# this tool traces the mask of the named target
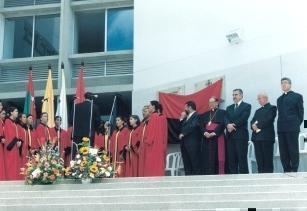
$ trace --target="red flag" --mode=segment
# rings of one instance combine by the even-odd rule
[[[220,99],[221,92],[222,86],[222,79],[218,81],[199,91],[195,93],[188,95],[181,95],[169,93],[159,93],[159,98],[160,102],[162,105],[163,109],[163,113],[167,118],[178,119],[179,119],[180,115],[184,108],[184,106],[186,102],[191,100],[195,102],[196,104],[198,113],[202,114],[209,110],[208,104],[209,98],[214,96],[215,97],[219,99]]]
[[[85,98],[84,99],[85,89],[83,75],[83,65],[81,65],[81,66],[78,77],[76,88],[76,93],[75,98],[76,96],[75,102],[76,104],[84,102]]]
[[[32,70],[30,67],[29,72],[29,82],[28,80],[26,95],[24,107],[24,114],[30,114],[32,115],[34,120],[36,119],[36,110],[35,106],[34,91],[34,87],[32,77]]]

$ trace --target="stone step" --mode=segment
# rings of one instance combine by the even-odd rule
[[[126,181],[114,183],[113,182],[109,183],[108,181],[100,183],[95,184],[79,185],[80,189],[91,189],[99,187],[109,189],[114,189],[137,188],[145,188],[166,187],[197,187],[220,186],[234,186],[257,185],[266,185],[287,184],[292,185],[307,184],[307,178],[267,178],[263,179],[235,179],[215,180],[195,179],[187,180],[165,181],[139,181],[141,182],[133,181]],[[54,190],[73,189],[77,187],[76,184],[70,184],[48,185],[50,186],[40,185],[29,186],[22,184],[18,184],[14,185],[13,184],[1,184],[1,191],[26,190]]]
[[[33,197],[42,197],[65,196],[69,196],[73,194],[75,196],[100,196],[107,195],[111,196],[122,195],[130,195],[131,193],[138,194],[146,195],[167,194],[173,194],[180,193],[184,194],[201,193],[226,193],[243,192],[247,193],[262,192],[260,191],[267,192],[272,191],[276,192],[280,191],[281,192],[285,191],[292,192],[298,192],[307,190],[307,184],[292,185],[282,184],[278,184],[274,185],[256,185],[234,186],[219,186],[197,187],[166,187],[162,188],[158,187],[152,188],[137,188],[115,189],[107,189],[103,188],[99,189],[96,187],[92,189],[82,189],[77,187],[73,189],[53,190],[28,190],[6,191],[0,191],[0,198],[4,198],[23,197],[26,195],[30,195]]]
[[[306,200],[307,190],[306,191],[294,192],[290,192],[286,191],[282,192],[267,192],[247,193],[243,192],[235,193],[219,193],[215,194],[211,193],[202,193],[184,194],[180,193],[174,194],[142,195],[138,194],[125,195],[111,196],[107,195],[101,196],[78,196],[70,195],[72,196],[67,196],[39,197],[32,197],[31,195],[27,195],[22,197],[4,198],[0,198],[0,205],[8,205],[12,204],[19,205],[33,205],[38,203],[41,204],[48,204],[50,201],[54,204],[66,204],[68,201],[72,204],[79,204],[81,201],[89,203],[93,203],[97,202],[104,203],[111,203],[115,204],[120,201],[122,203],[138,203],[145,202],[149,203],[181,201],[182,202],[188,202],[192,201],[197,202],[201,202],[208,201],[206,202],[233,201],[239,201],[243,199],[248,201],[257,200],[288,200],[290,196],[292,199],[299,200]]]
[[[283,208],[281,209],[274,209],[274,211],[279,210],[283,210],[288,211],[295,210],[295,208],[300,209],[306,211],[305,207],[307,207],[307,200],[252,200],[230,201],[224,201],[201,201],[203,202],[195,201],[183,202],[179,201],[150,203],[145,202],[139,203],[125,203],[119,202],[115,204],[107,203],[92,203],[82,202],[79,204],[71,204],[68,202],[63,205],[54,204],[51,202],[48,204],[26,205],[0,206],[0,210],[7,211],[23,211],[27,210],[36,211],[42,211],[40,210],[49,211],[55,210],[64,211],[71,210],[75,211],[94,210],[161,210],[213,210],[222,209],[226,211],[232,210],[229,208],[240,208],[247,211],[247,208],[257,208],[257,211],[261,209],[268,210],[272,210],[272,208]]]
[[[260,174],[236,174],[218,175],[214,175],[186,176],[177,176],[155,177],[139,177],[113,178],[107,178],[103,179],[105,182],[110,183],[134,182],[142,182],[157,181],[176,181],[180,180],[181,181],[202,180],[221,180],[238,179],[242,180],[251,179],[257,179],[262,178],[260,179],[275,178],[273,179],[282,178],[307,178],[307,174],[303,172],[298,172],[296,173],[276,173],[270,174],[272,173]],[[20,181],[0,181],[0,185],[11,184],[15,184],[23,185],[24,183],[25,182],[18,180]]]

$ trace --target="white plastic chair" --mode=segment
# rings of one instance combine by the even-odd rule
[[[177,161],[179,156],[181,156],[179,152],[174,152],[176,153],[169,153],[167,156],[166,160],[166,164],[165,171],[170,171],[171,175],[172,176],[176,176],[178,173],[178,161]]]
[[[183,175],[178,173],[180,172],[184,172],[184,166],[182,157],[182,153],[181,155],[180,151],[177,159],[177,167],[178,165],[177,175]]]
[[[254,145],[252,141],[249,141],[248,144],[248,151],[247,156],[248,168],[249,174],[252,174],[252,162],[256,162],[255,152],[254,147]]]

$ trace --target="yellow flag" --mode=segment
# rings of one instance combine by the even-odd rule
[[[44,100],[43,98],[42,112],[44,112],[48,113],[48,126],[51,127],[49,128],[54,127],[54,96],[53,89],[52,78],[51,69],[49,69],[48,77],[45,91]]]

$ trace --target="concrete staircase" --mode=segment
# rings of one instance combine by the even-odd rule
[[[35,210],[39,211],[68,210],[84,211],[91,210],[196,210],[248,210],[248,208],[257,208],[257,210],[303,210],[307,210],[307,173],[297,173],[293,174],[265,174],[210,176],[176,177],[138,178],[105,179],[103,183],[85,184],[71,184],[41,185],[30,186],[26,185],[22,182],[0,182],[0,211],[13,210]]]

